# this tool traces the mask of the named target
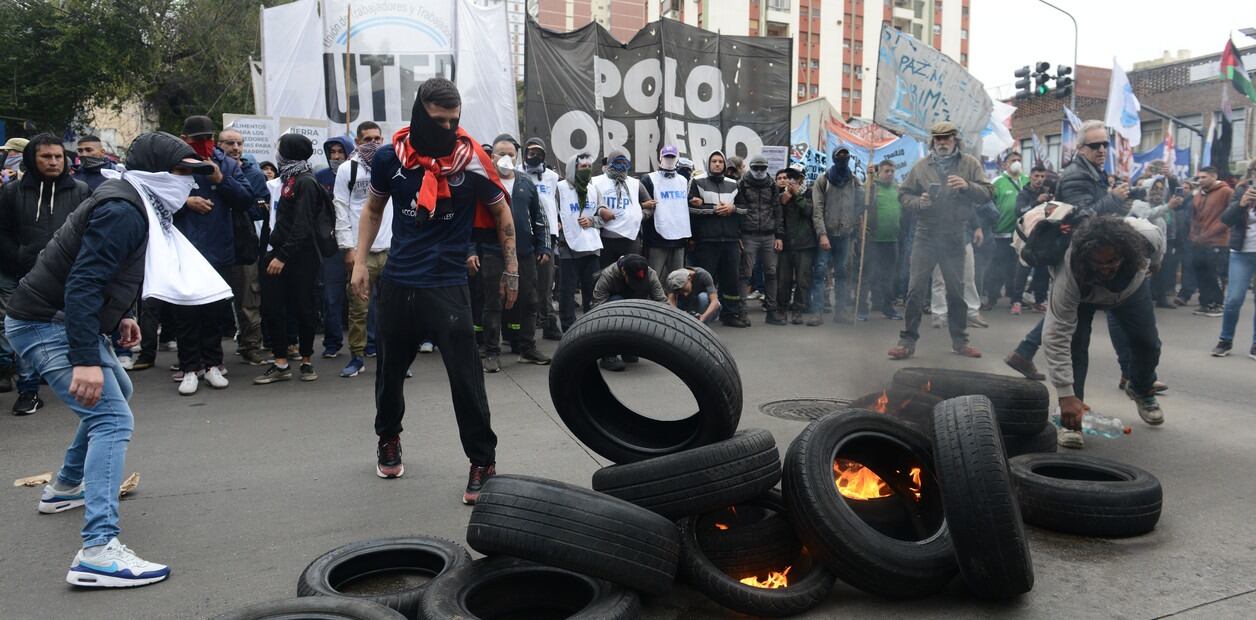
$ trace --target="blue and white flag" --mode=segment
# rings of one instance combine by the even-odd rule
[[[1062,170],[1069,165],[1075,156],[1077,151],[1077,139],[1082,123],[1075,113],[1066,106],[1063,106],[1065,117],[1062,122],[1061,141],[1061,151],[1060,156],[1059,169]]]
[[[1137,146],[1141,141],[1141,122],[1139,117],[1141,106],[1133,91],[1127,76],[1118,63],[1114,60],[1105,115],[1105,125],[1122,135],[1132,145]]]

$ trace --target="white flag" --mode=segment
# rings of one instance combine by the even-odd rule
[[[1141,106],[1133,91],[1126,74],[1114,59],[1105,116],[1105,125],[1122,135],[1133,147],[1141,143],[1141,124],[1139,116]]]

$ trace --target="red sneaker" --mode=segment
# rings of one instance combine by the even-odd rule
[[[487,480],[495,475],[495,464],[491,464],[487,466],[478,466],[471,464],[467,485],[462,500],[465,505],[474,505],[478,500],[483,485]]]
[[[983,357],[980,351],[974,347],[966,344],[960,347],[953,348],[953,351],[958,354],[966,357],[975,358]]]
[[[899,345],[888,351],[888,356],[892,359],[897,360],[901,360],[909,358],[914,354],[914,347],[911,347],[903,345]]]
[[[400,478],[404,473],[404,467],[401,456],[402,451],[398,435],[388,437],[381,437],[377,449],[377,476],[387,479]]]

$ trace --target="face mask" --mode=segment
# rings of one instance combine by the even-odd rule
[[[665,157],[660,160],[659,170],[667,172],[668,171],[674,172],[676,169],[677,159],[672,157]]]
[[[513,176],[514,168],[514,162],[512,157],[508,156],[502,156],[496,160],[496,165],[498,172],[501,176],[508,177]]]
[[[14,170],[18,169],[23,160],[23,155],[19,153],[7,155],[4,165],[4,168]]]
[[[345,159],[335,160],[329,159],[328,161],[330,169],[334,172],[338,170],[339,166],[345,162]]]
[[[761,180],[767,177],[767,173],[766,169],[751,168],[749,173],[751,177],[757,180]]]
[[[835,163],[840,167],[847,168],[849,167],[849,156],[840,156],[835,159]]]
[[[190,175],[177,175],[167,172],[157,172],[127,171],[125,175],[138,177],[142,185],[149,193],[149,199],[156,198],[161,205],[153,204],[154,208],[172,215],[183,207],[191,192],[196,186],[194,177]]]
[[[576,171],[574,176],[577,184],[583,184],[587,185],[591,179],[592,175],[592,168],[586,168],[584,169],[580,169]]]
[[[448,129],[439,126],[428,114],[424,105],[417,101],[412,111],[411,129],[409,139],[411,144],[419,154],[431,157],[444,157],[449,155],[453,152],[457,139],[458,120],[454,120]]]
[[[536,156],[530,156],[525,159],[525,164],[530,167],[535,168],[544,164],[545,159],[545,155],[538,155]]]
[[[84,156],[79,157],[80,163],[80,167],[84,169],[89,169],[98,168],[104,166],[106,161],[104,158]]]
[[[211,138],[206,139],[195,139],[188,143],[196,153],[199,156],[203,159],[209,159],[213,154],[215,146],[215,141]]]
[[[1009,166],[1009,172],[1013,175],[1021,175],[1023,168],[1021,161],[1014,161]]]

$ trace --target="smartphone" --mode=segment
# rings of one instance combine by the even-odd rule
[[[1174,189],[1174,195],[1180,197],[1184,197],[1185,195],[1185,191],[1182,187],[1178,187],[1175,191]]]
[[[940,193],[941,187],[941,183],[929,183],[927,191],[930,197],[937,197]]]

